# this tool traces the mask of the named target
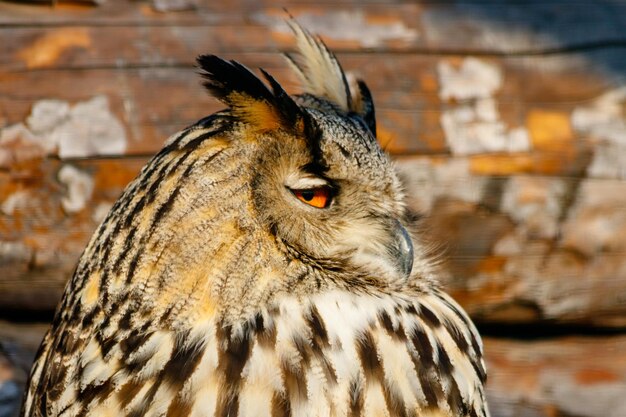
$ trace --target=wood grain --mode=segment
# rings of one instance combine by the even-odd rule
[[[577,321],[603,325],[623,325],[624,300],[618,295],[624,290],[623,244],[625,202],[613,195],[626,195],[625,149],[619,142],[624,116],[626,65],[625,2],[552,1],[499,3],[490,1],[325,3],[294,1],[287,4],[289,12],[337,51],[344,67],[368,81],[376,99],[382,145],[396,157],[406,182],[412,208],[426,215],[432,226],[427,237],[444,249],[450,288],[476,318],[486,321]],[[13,309],[47,310],[54,306],[85,242],[107,208],[133,176],[169,135],[222,107],[201,89],[193,64],[197,54],[216,53],[271,72],[293,93],[299,88],[277,51],[293,49],[281,1],[236,2],[225,5],[204,1],[194,10],[165,13],[156,11],[149,2],[106,2],[98,7],[64,2],[53,8],[33,4],[0,2],[0,91],[0,305]],[[90,117],[120,124],[122,147],[100,146],[89,129]],[[91,147],[80,147],[78,142],[58,143],[58,132],[79,131]],[[50,125],[35,110],[46,104],[63,116]],[[85,115],[76,109],[86,106],[100,112]]]

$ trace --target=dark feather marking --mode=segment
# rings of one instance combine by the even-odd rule
[[[157,379],[153,384],[148,390],[139,404],[129,413],[128,417],[134,416],[138,417],[144,415],[146,411],[154,401],[154,398],[160,386],[164,379]]]
[[[301,368],[295,370],[290,363],[285,362],[280,363],[282,377],[284,382],[286,395],[290,402],[294,402],[297,403],[307,398],[307,381],[306,374],[303,373]]]
[[[313,335],[313,339],[325,347],[329,346],[328,334],[322,318],[321,317],[315,305],[312,305],[309,312],[305,318],[308,325],[311,330]]]
[[[295,364],[284,361],[280,363],[282,375],[284,381],[286,394],[291,402],[298,402],[307,398],[307,380],[306,375],[304,372],[304,367],[310,363],[310,346],[302,336],[295,335],[292,339],[292,342],[300,354],[301,359],[299,363]]]
[[[418,315],[418,313],[415,306],[412,304],[410,304],[405,307],[405,311],[411,315]]]
[[[49,374],[48,376],[49,380],[47,393],[50,400],[54,402],[58,400],[63,392],[65,384],[64,381],[67,375],[67,368],[64,364],[60,362],[54,361],[48,370]]]
[[[166,417],[187,417],[191,415],[192,407],[192,403],[183,399],[180,391],[174,399],[170,404],[167,411]]]
[[[212,130],[201,134],[184,145],[182,149],[190,152],[191,153],[201,145],[207,140],[212,138],[217,135],[226,131],[226,128],[216,130]]]
[[[86,386],[79,394],[80,401],[85,407],[89,404],[95,399],[97,399],[101,401],[108,397],[114,390],[115,388],[111,380],[107,380],[99,385],[95,385],[91,384]]]
[[[256,339],[260,346],[271,349],[275,348],[276,342],[276,338],[277,334],[275,326],[271,323],[267,326],[262,320],[262,326],[257,325],[256,334]],[[259,315],[262,318],[263,317]]]
[[[407,339],[403,326],[399,322],[396,329],[394,326],[393,322],[389,314],[383,309],[378,315],[379,321],[382,326],[389,335],[395,339],[401,341],[406,341]]]
[[[217,405],[215,415],[221,417],[236,416],[238,407],[238,395],[240,387],[241,377],[242,370],[249,359],[252,348],[249,325],[244,326],[240,336],[238,335],[233,336],[231,326],[218,325],[217,332],[217,338],[218,346],[221,346],[218,353],[218,372],[224,376],[224,385],[220,390],[218,394]]]
[[[434,408],[438,406],[438,398],[443,398],[444,396],[443,390],[439,378],[435,376],[434,372],[430,371],[423,367],[417,367],[420,365],[414,362],[414,366],[416,366],[419,381],[426,400],[426,406]]]
[[[134,353],[146,343],[153,334],[154,333],[144,333],[137,330],[133,330],[128,336],[122,339],[119,343],[121,351],[126,358]]]
[[[134,238],[137,231],[137,227],[131,227],[127,235],[124,239],[124,246],[115,260],[111,269],[114,271],[118,271],[121,265],[127,258],[128,254],[132,247],[136,243]]]
[[[406,409],[403,398],[397,395],[394,390],[390,387],[385,378],[382,364],[378,355],[375,342],[371,332],[365,332],[359,337],[358,350],[358,354],[364,369],[366,379],[371,378],[381,384],[385,404],[391,415],[403,417],[407,416]]]
[[[433,408],[437,407],[438,402],[438,398],[443,398],[444,394],[438,377],[435,373],[432,360],[424,362],[424,354],[420,353],[420,348],[423,341],[423,336],[413,334],[411,339],[418,339],[413,341],[416,350],[408,349],[409,354],[426,400],[427,407]]]
[[[420,357],[420,361],[421,365],[428,368],[432,368],[434,366],[433,349],[428,336],[423,330],[418,327],[414,327],[412,331],[410,337],[413,344]]]
[[[437,344],[437,349],[439,369],[441,374],[447,376],[451,376],[453,371],[453,366],[450,360],[449,356],[447,352],[441,344]]]
[[[118,323],[119,328],[123,330],[131,330],[132,328],[132,322],[133,310],[130,308],[128,308],[120,319]]]
[[[445,328],[452,338],[459,349],[462,353],[467,355],[469,352],[469,345],[465,336],[459,328],[452,322],[450,320],[444,319],[443,324]]]
[[[336,384],[338,380],[338,376],[336,371],[329,359],[324,353],[324,349],[330,347],[327,330],[321,317],[315,305],[311,305],[309,312],[305,317],[308,326],[312,333],[311,342],[311,347],[313,355],[319,360],[324,372],[327,381]]]
[[[476,373],[478,375],[481,382],[484,383],[487,381],[487,374],[485,369],[482,363],[479,358],[470,358],[470,362]]]
[[[274,392],[271,402],[271,417],[291,417],[291,411],[290,404],[289,400],[285,398],[278,392]]]
[[[150,225],[148,228],[148,236],[151,236],[158,228],[160,223],[171,209],[180,192],[180,189],[188,178],[195,166],[192,162],[184,171],[181,175],[174,189],[171,193],[166,201],[158,207]],[[215,158],[223,152],[219,150],[204,162],[205,165],[210,163]],[[178,168],[178,165],[183,163],[191,153],[187,153],[184,157],[180,158],[181,160],[177,161],[177,166],[173,170]]]
[[[450,383],[450,390],[448,393],[448,404],[450,405],[453,415],[467,416],[469,410],[467,405],[461,395],[460,391],[456,382],[453,378],[450,378],[449,385]]]
[[[128,284],[131,282],[138,264],[140,258],[143,254],[143,250],[138,250],[133,256],[130,262],[129,261],[129,265],[126,278],[126,283]]]
[[[103,358],[106,358],[111,351],[113,347],[117,344],[117,340],[113,337],[108,337],[110,338],[105,339],[102,333],[102,329],[106,327],[101,327],[100,331],[96,331],[95,336],[100,346]]]
[[[423,305],[420,305],[420,309],[421,317],[425,319],[425,321],[433,327],[436,328],[440,326],[441,326],[441,322],[434,312],[433,313],[430,309]]]
[[[357,82],[362,102],[364,103],[363,113],[360,114],[375,138],[377,135],[376,124],[375,112],[375,108],[373,98],[371,93],[369,89],[364,81],[359,79]]]
[[[117,397],[121,407],[122,408],[126,407],[137,395],[144,385],[144,381],[137,381],[131,378],[128,382],[121,387],[117,394]]]
[[[190,332],[186,331],[177,335],[174,349],[170,359],[162,371],[163,377],[168,384],[175,389],[181,390],[185,382],[193,373],[199,364],[204,352],[204,346],[199,343],[190,343]]]
[[[338,142],[335,142],[334,144],[339,150],[344,157],[344,158],[352,160],[352,156],[350,152],[342,145]],[[357,161],[358,163],[358,159],[354,159]]]
[[[201,70],[201,75],[205,79],[204,86],[210,91],[212,95],[230,106],[240,105],[231,99],[233,93],[243,94],[254,100],[263,101],[277,111],[283,128],[295,128],[298,120],[304,121],[306,130],[307,119],[305,114],[274,78],[265,71],[261,70],[264,76],[272,87],[271,91],[259,78],[243,65],[235,61],[226,61],[214,55],[202,55],[197,58],[197,62]]]
[[[451,303],[450,303],[448,299],[438,296],[439,300],[443,302],[449,309],[453,311],[456,316],[463,322],[468,329],[472,328],[473,327],[466,316],[460,312],[458,308]],[[478,350],[477,353],[479,352]]]
[[[297,350],[300,354],[302,360],[302,364],[300,365],[301,369],[304,367],[308,367],[310,363],[311,355],[311,347],[306,338],[299,334],[294,334],[292,338],[293,343]]]

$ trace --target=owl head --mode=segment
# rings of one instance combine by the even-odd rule
[[[336,58],[321,41],[292,22],[299,52],[286,58],[302,82],[304,93],[290,96],[271,75],[261,70],[263,81],[243,65],[211,55],[200,56],[197,62],[207,90],[228,107],[173,135],[163,149],[143,169],[137,178],[125,191],[93,237],[79,263],[73,284],[87,311],[97,304],[113,309],[128,303],[134,310],[170,321],[188,321],[213,316],[216,311],[239,318],[270,302],[280,294],[306,295],[332,288],[369,291],[390,290],[429,283],[429,268],[422,251],[407,230],[409,219],[400,182],[390,159],[377,144],[374,105],[368,87],[360,80],[349,81]]]
[[[292,23],[299,51],[298,55],[286,55],[288,62],[299,78],[304,88],[303,94],[290,96],[271,75],[261,69],[267,85],[242,65],[234,61],[227,62],[213,55],[199,56],[198,61],[207,89],[217,98],[227,105],[235,127],[237,141],[255,150],[249,159],[252,176],[250,183],[251,202],[260,225],[279,241],[291,255],[311,263],[312,268],[349,269],[351,274],[368,275],[389,283],[407,280],[411,272],[414,258],[412,239],[404,226],[406,215],[401,186],[389,157],[382,151],[376,139],[376,124],[372,97],[365,83],[359,79],[350,83],[336,58],[319,39]]]

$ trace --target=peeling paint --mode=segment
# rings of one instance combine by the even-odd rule
[[[496,66],[473,57],[468,57],[463,60],[463,62],[458,69],[447,61],[443,61],[439,62],[437,69],[440,82],[440,88],[439,95],[442,100],[456,99],[461,100],[470,99],[489,98],[501,87],[503,79],[500,69]]]
[[[60,158],[73,157],[83,157],[97,155],[119,155],[125,152],[127,145],[126,133],[122,124],[110,110],[107,97],[100,95],[86,101],[79,102],[72,106],[64,100],[40,100],[34,104],[31,113],[26,120],[26,124],[17,124],[0,131],[0,144],[19,135],[27,141],[42,147],[46,154],[52,154],[56,152]],[[12,156],[0,149],[0,166],[5,160],[9,160]]]
[[[626,179],[626,86],[622,86],[604,94],[588,105],[577,107],[572,113],[571,119],[574,129],[588,136],[591,141],[595,142],[593,158],[587,172],[590,177],[596,177]]]
[[[64,197],[62,197],[61,202],[64,211],[69,214],[78,212],[84,209],[92,194],[94,187],[94,181],[90,175],[70,165],[64,165],[59,171],[58,176],[58,180],[66,186],[67,191]]]
[[[0,206],[0,210],[3,214],[11,216],[14,215],[15,211],[22,209],[27,206],[31,197],[30,192],[24,190],[20,190],[11,194],[4,200]]]
[[[465,59],[458,69],[446,61],[439,62],[438,71],[440,84],[439,95],[442,101],[451,102],[442,110],[441,122],[448,145],[454,155],[468,155],[489,152],[524,152],[530,150],[530,140],[527,130],[522,127],[509,128],[501,120],[495,99],[492,97],[501,86],[503,79],[500,69],[496,66],[471,57]]]
[[[29,160],[40,158],[44,156],[48,153],[41,138],[35,135],[22,123],[18,123],[0,130],[0,168],[9,168],[14,164]]]
[[[510,177],[503,194],[501,206],[502,211],[510,215],[512,219],[518,223],[522,233],[531,238],[542,238],[551,239],[557,236],[559,229],[559,219],[561,211],[561,203],[567,191],[566,183],[561,179],[557,179],[527,176]]]
[[[416,160],[411,158],[397,160],[396,165],[399,171],[404,185],[408,192],[409,205],[422,213],[429,213],[438,198],[444,197],[472,203],[479,202],[483,193],[486,178],[471,176],[469,172],[469,162],[465,159],[456,159],[438,163],[425,159]]]
[[[622,251],[626,250],[626,202],[626,183],[620,180],[602,180],[586,179],[581,184],[575,205],[569,210],[568,217],[562,227],[563,231],[562,242],[563,246],[573,248],[589,257],[607,251]]]
[[[398,40],[408,42],[412,42],[418,39],[419,35],[416,29],[409,28],[401,21],[386,23],[379,22],[375,23],[368,21],[367,17],[361,10],[355,11],[338,11],[321,14],[306,13],[298,14],[297,19],[300,24],[312,33],[338,40],[358,42],[363,47],[377,47],[388,41]],[[254,17],[259,23],[267,25],[273,30],[284,33],[291,33],[290,29],[286,23],[284,17],[260,13]]]
[[[22,242],[4,241],[0,241],[0,264],[7,263],[27,263],[31,261],[33,254],[33,249],[29,247]]]

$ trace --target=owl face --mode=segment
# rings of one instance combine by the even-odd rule
[[[255,207],[264,227],[288,247],[314,265],[327,265],[365,274],[375,274],[389,282],[405,281],[410,274],[413,260],[413,245],[403,223],[405,212],[401,187],[390,160],[379,146],[373,134],[361,116],[332,111],[326,109],[304,107],[306,121],[314,126],[307,130],[308,138],[282,132],[268,134],[258,152],[260,156],[252,167],[255,171],[252,189]]]

